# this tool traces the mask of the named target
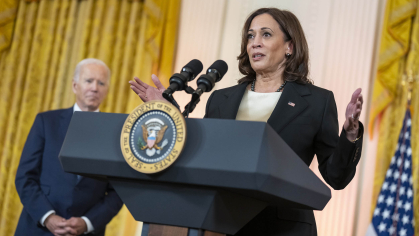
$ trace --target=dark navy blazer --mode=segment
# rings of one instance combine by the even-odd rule
[[[361,123],[359,132],[362,137],[355,143],[349,142],[343,129],[340,137],[336,104],[332,92],[309,84],[300,84],[293,82],[288,82],[280,98],[267,122],[309,167],[316,154],[318,160],[320,173],[326,182],[335,189],[344,189],[354,177],[357,165],[361,156],[363,127]],[[252,220],[235,235],[240,236],[252,236],[256,235],[271,236],[313,236],[317,235],[316,225],[313,210],[286,209],[274,207],[268,207]],[[245,83],[213,92],[208,100],[205,118],[235,119],[247,85]]]
[[[55,210],[56,214],[67,219],[74,217],[86,216],[91,222],[94,228],[94,235],[104,235],[106,225],[119,211],[123,203],[109,183],[83,177],[79,179],[76,175],[64,172],[59,160],[58,156],[66,134],[73,112],[73,108],[50,111],[38,114],[32,127],[23,150],[16,176],[15,184],[23,206],[23,209],[18,224],[15,235],[52,235],[46,227],[42,227],[39,223],[40,219],[50,210]]]

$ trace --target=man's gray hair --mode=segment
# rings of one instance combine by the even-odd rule
[[[111,76],[111,72],[108,66],[102,61],[98,59],[92,58],[86,58],[88,59],[84,59],[78,63],[74,72],[73,80],[76,82],[78,82],[80,76],[81,70],[84,65],[93,64],[101,65],[105,67],[108,73],[107,80],[109,82]]]

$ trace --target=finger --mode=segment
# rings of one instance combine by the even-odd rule
[[[363,96],[361,93],[358,98],[358,101],[362,102],[361,103],[362,105],[364,101],[363,100]]]
[[[146,83],[142,81],[137,77],[134,77],[134,79],[137,83],[138,85],[144,87],[146,89],[151,86]]]
[[[358,123],[360,116],[360,109],[355,109],[354,113],[353,114],[354,119],[353,120],[354,123]]]
[[[60,228],[64,228],[64,227],[68,226],[68,225],[67,221],[61,221],[63,222],[59,222],[55,225]]]
[[[356,89],[352,95],[350,103],[356,103],[359,96],[362,91],[362,90],[363,89],[359,88],[357,89]]]
[[[362,103],[359,101],[357,101],[356,104],[356,109],[361,109],[362,107]]]
[[[357,112],[359,109],[360,113],[359,111],[360,114],[362,110],[362,104],[359,100],[358,102],[361,103],[359,105],[357,104],[356,108]]]
[[[130,85],[136,87],[138,89],[146,90],[146,89],[150,86],[146,84],[137,78],[135,76],[134,80],[136,81],[129,81]]]
[[[65,229],[67,234],[77,235],[77,233],[78,233],[76,229],[72,227],[66,227]]]
[[[149,85],[141,81],[139,78],[135,77],[134,76],[134,81],[129,81],[130,84],[138,88],[142,88],[146,89],[150,86]]]
[[[357,123],[359,119],[360,115],[360,111],[362,110],[358,109],[352,114],[351,115],[348,119],[349,119],[351,124],[351,122],[353,123]]]
[[[151,78],[152,78],[153,83],[156,85],[157,89],[161,90],[165,90],[166,89],[161,83],[159,79],[156,75],[152,74]]]
[[[62,236],[60,235],[64,235],[67,234],[67,230],[64,228],[59,228],[54,230],[54,234]]]
[[[142,92],[145,93],[146,91],[147,90],[143,87],[138,86],[138,87],[131,85],[130,87],[135,91],[139,91],[135,93],[139,94],[138,93],[138,92]]]
[[[349,123],[349,127],[352,127],[354,123],[355,117],[355,115],[353,119],[352,116],[348,118]]]
[[[78,221],[74,220],[76,221],[74,221],[70,223],[70,227],[75,228],[78,226]]]
[[[133,86],[130,86],[130,88],[138,95],[141,93],[145,93],[143,92],[137,88]]]

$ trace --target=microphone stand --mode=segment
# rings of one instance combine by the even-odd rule
[[[178,109],[180,110],[180,107],[172,95],[172,94],[167,93],[163,93],[163,97],[169,102],[173,105]]]
[[[175,99],[174,100],[173,93],[167,92],[163,92],[163,98],[164,98],[173,105],[180,111],[181,110],[179,105]],[[188,94],[194,94],[195,92],[195,91],[192,87],[188,86],[183,90]],[[185,108],[184,112],[181,114],[186,118],[187,118],[190,112],[193,112],[188,110],[187,108],[189,104],[188,102],[188,104]],[[198,98],[199,100],[199,97]],[[195,105],[196,107],[196,104]]]
[[[202,89],[198,88],[197,90],[193,91],[192,95],[192,99],[191,100],[185,107],[185,109],[183,113],[181,114],[186,118],[188,118],[190,112],[191,113],[192,113],[196,106],[200,101],[200,96],[205,92]]]

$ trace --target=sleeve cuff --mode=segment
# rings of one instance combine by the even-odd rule
[[[93,230],[94,232],[94,228],[91,222],[87,217],[84,216],[80,217],[84,220],[87,226],[87,231],[83,234],[87,234],[92,232]]]
[[[343,153],[348,153],[349,157],[346,163],[347,165],[356,166],[358,163],[361,157],[362,148],[363,140],[364,127],[362,123],[360,121],[359,124],[359,138],[356,142],[351,142],[346,136],[346,132],[344,128],[342,130],[339,140],[339,145]]]
[[[343,126],[342,129],[341,136],[344,136],[350,143],[354,143],[354,144],[358,142],[358,140],[362,140],[364,131],[364,128],[362,122],[358,121],[359,122],[359,126],[358,135],[354,142],[352,141],[354,140],[349,140],[346,136],[346,131]]]
[[[44,213],[44,216],[40,219],[39,223],[44,227],[45,227],[44,221],[45,223],[45,221],[48,217],[49,216],[52,214],[53,214],[57,213],[53,210],[48,211],[45,215]]]

